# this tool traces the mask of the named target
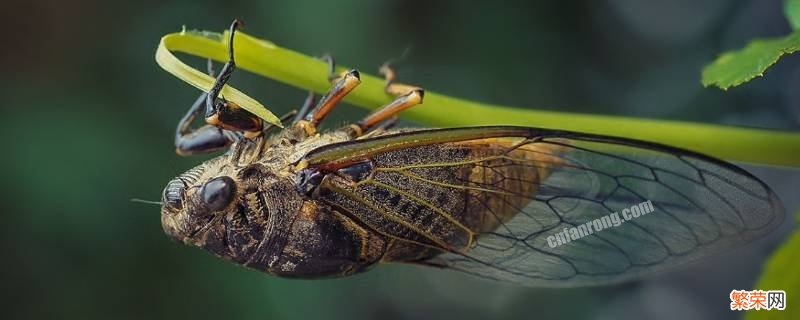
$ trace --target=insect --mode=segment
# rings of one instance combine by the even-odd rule
[[[238,21],[230,27],[229,58],[209,93],[201,95],[178,125],[175,141],[178,153],[184,155],[228,150],[173,179],[163,191],[161,220],[165,232],[175,240],[204,249],[226,260],[282,277],[307,278],[338,277],[360,273],[382,263],[401,262],[457,270],[485,278],[538,286],[585,286],[627,281],[658,273],[749,242],[771,231],[783,220],[783,210],[774,192],[754,176],[734,165],[690,151],[632,139],[536,128],[503,126],[438,129],[392,129],[396,113],[423,102],[424,90],[395,82],[391,68],[381,68],[386,78],[386,91],[397,98],[355,124],[325,133],[315,129],[336,104],[361,81],[356,69],[336,75],[330,58],[332,88],[316,102],[312,93],[282,131],[270,135],[260,119],[217,95],[235,68],[233,43]],[[190,125],[203,108],[206,124],[196,129]],[[647,204],[651,210],[632,217],[636,205]]]

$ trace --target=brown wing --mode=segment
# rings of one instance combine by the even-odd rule
[[[733,165],[688,151],[634,140],[568,132],[518,127],[483,127],[477,128],[428,130],[396,134],[324,147],[310,152],[303,160],[308,170],[325,174],[315,196],[347,211],[375,230],[401,242],[444,251],[427,262],[485,277],[532,285],[557,286],[592,285],[623,281],[664,270],[750,241],[770,231],[782,221],[783,213],[777,197],[767,186],[745,171]],[[625,209],[649,204],[652,211],[627,220],[620,214]]]

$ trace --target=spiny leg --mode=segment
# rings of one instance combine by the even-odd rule
[[[305,119],[315,105],[316,101],[316,95],[313,91],[309,90],[308,94],[302,105],[297,113],[293,123],[296,123],[300,121]],[[335,73],[335,59],[329,54],[325,54],[318,59],[325,61],[328,67],[328,74],[327,78],[330,83],[333,84],[347,74],[347,70],[339,74]]]
[[[216,126],[206,125],[196,129],[192,129],[191,126],[201,109],[205,104],[207,97],[207,93],[202,93],[179,122],[175,134],[175,142],[176,153],[183,156],[213,152],[219,150],[225,149],[241,137],[232,132],[226,132]],[[210,76],[214,77],[215,73],[211,59],[207,60],[207,71]]]
[[[372,129],[377,129],[384,130],[389,127],[384,123],[393,124],[394,121],[389,121],[402,111],[411,107],[422,103],[424,96],[424,90],[420,87],[404,84],[394,82],[396,78],[396,72],[390,67],[389,63],[385,63],[380,67],[379,72],[385,76],[386,85],[384,90],[389,94],[397,96],[393,101],[369,114],[364,119],[350,126],[351,135],[355,137],[360,137]]]
[[[316,128],[323,119],[328,115],[335,105],[339,102],[360,83],[360,74],[356,69],[352,69],[344,73],[340,76],[335,75],[335,64],[333,58],[327,55],[322,58],[328,62],[329,72],[328,79],[333,81],[333,85],[325,95],[321,97],[313,109],[308,112],[301,120],[296,122],[294,126],[302,128],[309,135],[316,133]],[[307,105],[314,102],[308,102],[313,99],[311,93],[307,99]]]
[[[263,124],[261,119],[232,102],[225,101],[224,99],[217,99],[222,89],[231,76],[235,68],[234,49],[234,36],[236,31],[241,25],[240,20],[234,20],[230,27],[230,34],[228,46],[229,59],[222,69],[209,93],[206,97],[205,120],[208,124],[214,125],[226,130],[237,131],[242,131],[245,138],[254,138],[262,134]]]
[[[216,121],[210,121],[206,116],[206,122],[210,124],[194,129],[190,128],[193,122],[204,106],[206,107],[206,113],[208,113],[209,100],[213,101],[215,99],[209,99],[210,95],[206,93],[202,93],[181,120],[180,120],[176,129],[175,138],[176,153],[182,156],[207,153],[225,149],[238,140],[242,139],[243,134],[223,129],[228,122],[219,121],[218,115],[214,113],[211,117],[216,117]],[[229,63],[225,65],[222,72],[217,79],[215,86],[211,91],[218,94],[224,84],[229,78],[235,66],[232,53],[232,42],[234,30],[241,24],[237,21],[234,21],[231,27],[231,40],[229,48],[229,52],[231,56]],[[208,74],[214,78],[215,74],[212,61],[208,59],[207,66]]]
[[[205,125],[196,129],[190,128],[193,122],[205,104],[207,94],[203,93],[198,98],[181,120],[180,120],[176,129],[175,140],[176,153],[183,156],[213,152],[220,150],[225,149],[237,140],[241,138],[241,135],[233,132],[222,130],[221,128],[211,125]]]
[[[349,131],[352,137],[360,139],[364,139],[376,136],[382,134],[396,125],[398,120],[398,116],[393,116],[380,122],[366,131],[362,130],[361,128],[354,124],[350,126]]]
[[[369,114],[362,120],[351,126],[353,136],[360,136],[377,125],[395,117],[402,111],[409,108],[422,103],[424,96],[424,90],[417,88],[409,92],[399,96],[394,100],[388,104],[376,110]]]
[[[342,78],[338,79],[324,96],[322,96],[312,111],[306,116],[305,120],[310,122],[314,126],[318,125],[333,108],[339,102],[360,83],[360,74],[356,69],[352,69],[345,74]]]

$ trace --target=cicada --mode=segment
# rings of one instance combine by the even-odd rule
[[[312,93],[282,131],[270,133],[259,118],[217,95],[235,68],[233,43],[238,21],[230,29],[229,57],[208,94],[202,94],[179,124],[176,135],[177,152],[182,155],[228,150],[171,180],[163,191],[161,220],[165,232],[175,240],[204,249],[223,259],[277,276],[297,278],[341,277],[363,272],[382,263],[399,262],[456,270],[485,278],[538,286],[570,286],[597,285],[627,281],[658,273],[749,242],[773,230],[783,219],[783,209],[774,192],[756,177],[732,164],[687,150],[625,138],[537,128],[501,126],[436,129],[393,129],[396,113],[423,102],[424,92],[418,87],[396,83],[391,68],[381,68],[387,79],[386,91],[397,98],[355,124],[325,133],[316,130],[322,120],[360,81],[356,69],[336,75],[330,58],[332,89],[317,101]],[[203,108],[207,125],[192,129],[191,123]]]

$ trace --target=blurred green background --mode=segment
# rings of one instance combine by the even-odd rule
[[[0,308],[4,318],[148,319],[153,318],[379,318],[386,319],[459,317],[465,319],[495,317],[530,318],[728,318],[729,290],[750,288],[767,256],[792,226],[788,223],[771,237],[730,254],[705,261],[682,271],[620,286],[582,289],[535,289],[488,282],[453,273],[399,265],[381,267],[362,275],[343,279],[311,281],[277,279],[227,263],[208,254],[170,241],[161,230],[158,207],[128,202],[131,197],[158,200],[166,181],[205,158],[180,158],[173,152],[173,128],[199,92],[157,68],[153,56],[160,36],[187,27],[223,31],[234,17],[246,21],[246,32],[309,55],[334,54],[338,62],[373,74],[382,62],[403,57],[396,65],[402,80],[453,96],[514,106],[799,130],[800,122],[800,57],[787,57],[764,77],[727,92],[699,86],[700,68],[724,50],[742,47],[748,39],[789,33],[779,0],[719,1],[710,0],[644,1],[634,0],[504,3],[449,1],[248,1],[226,2],[170,1],[77,1],[31,0],[4,4],[0,21],[5,32],[1,59],[0,102],[4,146],[0,163],[3,172],[0,230]],[[280,114],[300,105],[305,92],[239,71],[232,82]],[[798,207],[798,170],[747,166],[777,190],[791,213]],[[339,124],[359,118],[365,111],[342,105],[328,124]]]

